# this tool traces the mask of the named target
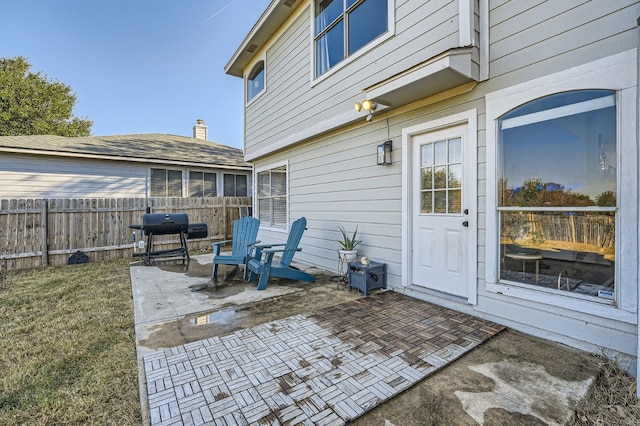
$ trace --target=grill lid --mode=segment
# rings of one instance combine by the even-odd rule
[[[143,215],[143,229],[145,233],[150,233],[157,235],[176,234],[182,232],[188,232],[188,217],[186,213],[148,213]]]

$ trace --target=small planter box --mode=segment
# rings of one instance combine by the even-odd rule
[[[349,265],[348,282],[349,289],[355,288],[362,292],[364,295],[368,295],[368,292],[375,289],[386,289],[386,264],[372,261],[368,267],[358,262],[352,263]]]

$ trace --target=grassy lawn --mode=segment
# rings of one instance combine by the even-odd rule
[[[0,425],[47,424],[91,424],[136,425],[141,423],[136,360],[133,309],[128,259],[118,261],[5,273],[0,268],[0,409]],[[604,361],[605,366],[589,398],[580,405],[577,414],[577,423],[583,425],[640,425],[640,405],[635,395],[635,380],[622,372],[611,363]]]
[[[138,387],[132,298],[128,262],[127,260],[32,270],[0,274],[0,350],[0,425],[33,424],[111,424],[124,425],[141,423]]]

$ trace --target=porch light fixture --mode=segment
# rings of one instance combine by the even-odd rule
[[[383,143],[377,146],[377,165],[388,165],[392,164],[391,152],[392,152],[392,140],[388,140]]]
[[[366,118],[367,121],[371,121],[373,117],[372,113],[376,110],[377,106],[377,104],[373,101],[366,99],[368,100],[364,100],[360,103],[361,102],[355,102],[354,105],[356,112],[361,112],[359,111],[364,110],[368,112],[368,114]]]

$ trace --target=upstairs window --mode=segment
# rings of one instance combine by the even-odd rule
[[[315,71],[316,77],[320,76],[337,64],[351,55],[381,35],[388,31],[388,0],[318,0],[315,4],[315,12],[314,37],[316,64]]]
[[[150,197],[182,197],[182,170],[157,169],[151,168]]]
[[[251,100],[265,89],[265,72],[264,61],[261,61],[255,66],[249,75],[247,79],[247,101]]]
[[[224,196],[243,197],[247,196],[247,175],[224,174],[223,179],[224,192]]]
[[[189,171],[189,197],[217,197],[216,184],[216,173],[210,173],[194,171]]]

